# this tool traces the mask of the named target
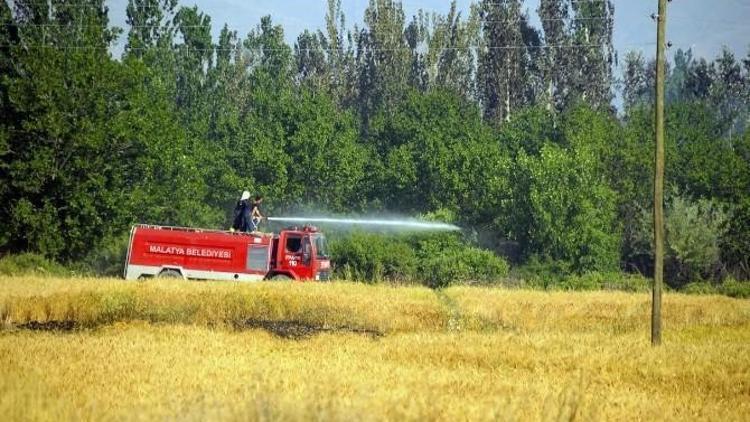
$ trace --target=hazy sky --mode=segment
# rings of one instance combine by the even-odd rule
[[[679,48],[692,48],[695,55],[713,58],[725,44],[740,58],[746,57],[750,46],[750,0],[674,0],[669,5],[668,14],[667,37],[673,44],[669,57]],[[212,18],[212,28],[215,39],[224,23],[244,37],[259,21],[262,16],[270,14],[275,22],[283,25],[287,40],[291,45],[302,30],[323,28],[327,0],[180,0],[180,5],[191,6],[196,5]],[[615,23],[614,44],[621,58],[628,49],[644,50],[651,57],[655,48],[655,22],[649,17],[657,8],[657,0],[615,0]],[[402,0],[408,18],[421,9],[446,13],[449,8],[450,0]],[[356,22],[361,22],[368,0],[341,0],[349,28]],[[112,0],[106,2],[109,7],[112,24],[125,27],[125,8],[128,0]],[[533,22],[536,18],[537,0],[526,0],[525,4]],[[465,11],[472,0],[458,0],[459,7]],[[126,37],[122,36],[119,42],[124,43]]]

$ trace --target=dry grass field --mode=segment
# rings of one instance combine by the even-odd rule
[[[134,419],[261,420],[747,420],[750,413],[750,301],[714,296],[665,295],[664,302],[664,346],[654,349],[648,344],[650,296],[610,292],[570,293],[459,287],[436,291],[420,288],[347,284],[143,282],[86,279],[0,278],[0,414],[3,420],[130,420]]]

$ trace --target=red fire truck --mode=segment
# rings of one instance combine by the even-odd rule
[[[287,228],[276,234],[246,233],[201,229],[147,225],[137,225],[132,228],[125,268],[124,277],[129,280],[153,277],[176,277],[186,279],[254,281],[266,279],[275,280],[329,280],[331,268],[325,236],[316,227],[308,226]]]

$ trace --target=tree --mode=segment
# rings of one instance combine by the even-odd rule
[[[130,27],[124,54],[142,58],[148,49],[155,48],[163,49],[171,47],[171,42],[173,35],[173,29],[169,22],[169,18],[173,15],[178,0],[129,0],[126,9],[126,22]]]
[[[406,91],[408,76],[410,72],[410,51],[404,35],[405,18],[401,3],[393,0],[370,0],[364,16],[365,27],[357,35],[357,61],[359,83],[358,90],[358,108],[365,132],[369,124],[369,120],[373,113],[382,107],[389,108],[396,104]]]
[[[479,10],[476,5],[472,5],[469,16],[467,20],[461,20],[461,13],[457,11],[455,0],[451,4],[448,16],[433,15],[431,31],[428,29],[427,42],[427,52],[425,56],[425,64],[428,82],[430,86],[443,90],[448,90],[469,100],[474,100],[476,92],[476,67],[474,49],[478,43],[480,25]]]
[[[322,91],[327,90],[323,87],[328,84],[328,79],[330,74],[324,48],[326,41],[322,33],[314,33],[306,30],[298,36],[294,49],[297,75],[296,80],[301,84],[306,84]]]
[[[39,2],[19,2],[16,18],[20,42],[13,60],[15,75],[5,75],[2,82],[17,130],[9,140],[3,166],[3,185],[9,188],[3,192],[2,216],[8,227],[7,247],[12,250],[31,250],[53,257],[67,259],[82,255],[101,238],[119,229],[127,210],[120,206],[126,200],[127,190],[123,182],[127,164],[122,158],[129,147],[129,141],[118,136],[112,117],[123,108],[126,79],[119,64],[110,58],[108,49],[118,30],[108,28],[107,12],[101,1],[90,1],[84,8],[62,2],[53,2],[40,9]],[[45,26],[36,25],[40,20],[49,23]],[[44,48],[39,48],[39,43],[46,43]]]
[[[539,157],[529,156],[522,152],[512,173],[511,185],[515,187],[514,198],[511,207],[514,216],[511,220],[511,234],[515,240],[520,241],[525,257],[534,255],[551,260],[562,260],[570,263],[574,271],[612,271],[618,268],[619,260],[620,238],[616,215],[616,195],[607,185],[597,170],[597,156],[585,148],[568,150],[552,144],[543,145]]]
[[[21,129],[17,125],[21,117],[16,114],[14,108],[11,104],[8,91],[8,82],[18,77],[14,67],[14,63],[17,53],[11,46],[20,44],[19,29],[15,22],[10,7],[4,1],[0,6],[0,76],[0,114],[0,201],[6,203],[10,193],[9,174],[9,163],[12,159],[11,141],[13,132]],[[7,224],[9,219],[4,206],[0,210],[0,251],[9,239],[9,228]]]
[[[341,0],[329,0],[325,19],[326,29],[327,60],[330,71],[329,77],[331,94],[340,106],[349,106],[353,105],[357,96],[357,82],[358,74],[356,67],[353,36],[351,32],[346,30],[345,21],[345,16],[341,8]]]
[[[569,5],[563,0],[541,0],[537,11],[542,24],[544,39],[544,47],[541,66],[543,78],[543,85],[540,95],[548,111],[556,110],[561,111],[567,103],[570,92],[569,80],[572,72],[568,58],[569,54],[565,46],[570,45],[571,37],[567,24],[569,17]]]
[[[534,94],[533,76],[531,66],[533,62],[530,52],[539,38],[528,22],[528,17],[522,13],[520,0],[497,2],[487,0],[482,3],[482,49],[478,71],[480,100],[483,104],[486,119],[496,123],[507,122],[515,111],[533,102]]]
[[[653,79],[649,78],[645,60],[642,53],[633,51],[626,53],[623,75],[623,101],[625,110],[627,111],[639,105],[652,103],[653,89]]]
[[[571,2],[572,10],[572,26],[571,30],[573,43],[568,53],[572,61],[571,65],[575,70],[571,79],[572,100],[581,100],[597,108],[608,110],[611,106],[613,95],[611,90],[613,78],[612,69],[615,59],[615,52],[612,41],[614,22],[614,4],[609,0],[586,0]]]
[[[434,90],[426,94],[411,91],[405,100],[391,113],[382,112],[377,115],[372,124],[372,135],[384,165],[380,187],[375,193],[387,203],[397,207],[392,211],[413,212],[424,212],[441,209],[455,212],[461,216],[461,220],[473,224],[491,224],[501,208],[502,201],[509,197],[510,190],[507,184],[507,173],[510,165],[508,157],[492,137],[488,127],[483,123],[478,108],[448,91]]]
[[[292,68],[293,63],[292,50],[285,42],[283,28],[279,25],[274,25],[270,16],[263,16],[258,26],[248,34],[243,43],[248,55],[247,59],[251,70],[256,77],[270,77],[280,88],[291,82]]]
[[[665,258],[666,278],[674,288],[690,282],[708,277],[717,272],[721,255],[721,239],[727,227],[729,216],[723,209],[712,201],[704,199],[694,200],[680,193],[673,188],[666,201],[666,249]],[[653,226],[651,212],[646,208],[642,213],[640,220],[641,227],[639,241],[641,253],[652,256],[653,252],[653,244],[652,240]]]
[[[709,92],[710,101],[717,110],[718,114],[723,118],[726,129],[725,131],[730,139],[743,132],[747,117],[750,113],[750,105],[744,96],[744,80],[740,64],[735,58],[732,52],[725,47],[715,61],[714,72],[712,76],[712,82]]]

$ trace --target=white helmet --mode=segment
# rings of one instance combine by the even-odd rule
[[[241,200],[246,200],[250,198],[250,194],[249,191],[243,191],[241,198]]]

